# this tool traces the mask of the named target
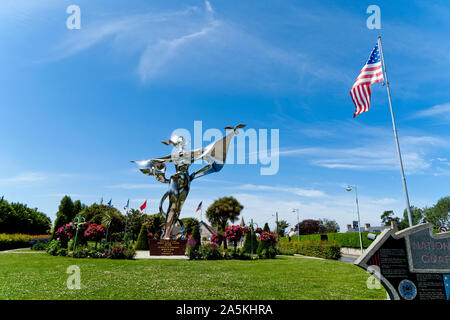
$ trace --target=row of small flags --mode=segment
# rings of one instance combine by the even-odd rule
[[[145,202],[140,206],[140,210],[143,211],[147,206],[147,200],[145,200]],[[128,211],[129,207],[129,199],[128,199],[126,204],[123,209],[126,211]],[[202,201],[201,201],[198,206],[196,210],[196,212],[197,212],[202,209]],[[107,203],[109,208],[111,208],[112,202],[112,197],[108,203]],[[103,198],[101,198],[101,200],[100,204],[103,204]]]
[[[145,200],[145,202],[140,206],[140,210],[142,211],[146,208],[147,204],[147,200]],[[126,212],[129,208],[129,200],[128,198],[126,205],[125,204],[124,209]],[[112,202],[112,197],[109,202],[106,204],[108,204],[108,208],[111,208]],[[103,198],[101,198],[100,204],[103,204]]]

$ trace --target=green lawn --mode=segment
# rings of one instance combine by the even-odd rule
[[[284,256],[280,256],[273,260],[245,261],[199,261],[177,260],[135,260],[79,259],[51,256],[44,253],[2,253],[0,257],[0,299],[225,299],[229,300],[238,299],[385,299],[386,295],[385,290],[370,290],[365,287],[368,274],[358,267],[338,261],[309,259]],[[66,270],[69,265],[78,265],[81,270],[81,290],[69,290],[66,285],[67,277]]]

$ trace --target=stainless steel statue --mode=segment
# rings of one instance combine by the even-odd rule
[[[238,129],[245,127],[245,125],[238,125],[235,127],[226,127],[225,130],[233,130],[224,137],[214,142],[205,147],[192,150],[185,150],[186,143],[183,137],[179,136],[174,136],[162,143],[175,146],[174,150],[171,154],[164,157],[138,161],[130,161],[137,164],[141,172],[150,176],[155,176],[156,180],[160,182],[169,184],[169,189],[163,196],[160,202],[159,209],[161,213],[165,216],[166,222],[161,238],[169,240],[179,238],[184,230],[183,224],[179,218],[182,207],[189,193],[191,181],[203,176],[220,171],[223,167],[225,163],[229,145],[233,136],[238,134]],[[205,160],[207,165],[195,172],[189,174],[189,168],[196,160]],[[169,161],[174,164],[176,172],[168,180],[165,175],[166,165]],[[163,205],[167,198],[169,202],[167,212],[164,211]],[[180,228],[179,232],[174,231],[175,224],[179,222]]]

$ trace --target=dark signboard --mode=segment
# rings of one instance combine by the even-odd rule
[[[186,247],[187,240],[157,240],[151,239],[153,240],[149,240],[149,246],[150,256],[164,256],[181,255],[185,255]]]
[[[402,300],[450,300],[450,233],[433,234],[431,224],[422,224],[405,229],[396,233],[391,230],[387,230],[380,234],[355,264],[367,270],[373,271],[377,268],[374,276],[378,278],[387,290],[391,299]]]

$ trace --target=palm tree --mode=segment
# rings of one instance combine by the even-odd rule
[[[106,241],[108,241],[108,235],[109,229],[113,220],[114,216],[112,210],[107,209],[103,214],[102,220],[102,224],[106,229]]]

